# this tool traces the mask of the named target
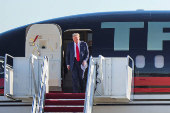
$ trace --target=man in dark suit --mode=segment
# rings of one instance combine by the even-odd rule
[[[80,37],[79,33],[74,33],[72,34],[73,40],[73,42],[68,43],[67,48],[66,59],[67,69],[72,71],[72,79],[73,89],[73,93],[78,93],[78,85],[80,85],[80,88],[81,92],[84,92],[85,89],[84,88],[85,83],[84,80],[84,73],[87,66],[87,61],[89,57],[89,55],[88,46],[86,42],[80,41]]]

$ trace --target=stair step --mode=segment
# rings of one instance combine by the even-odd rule
[[[45,105],[45,107],[85,107],[82,105]]]
[[[45,99],[48,100],[86,100],[84,99]]]
[[[84,105],[84,100],[45,100],[45,105]]]
[[[44,107],[44,112],[83,112],[84,107]]]
[[[46,95],[46,99],[85,99],[85,93],[56,93],[58,94],[52,93],[47,93]]]

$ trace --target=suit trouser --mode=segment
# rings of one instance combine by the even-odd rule
[[[80,90],[82,94],[84,91],[84,84],[85,86],[84,82],[85,84],[84,79],[84,72],[81,68],[81,66],[80,62],[77,61],[75,57],[74,62],[74,66],[72,72],[72,79],[73,89],[73,93],[78,93],[79,89],[78,87],[80,84]]]

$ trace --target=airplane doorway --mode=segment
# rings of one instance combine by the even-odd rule
[[[66,61],[66,60],[67,44],[73,41],[72,36],[73,33],[79,33],[80,35],[80,41],[83,41],[87,43],[88,45],[89,53],[89,57],[92,53],[92,30],[88,29],[68,29],[70,30],[66,30],[63,34],[63,64],[62,68],[63,67],[62,82],[63,82],[62,86],[63,92],[68,93],[72,93],[72,72],[69,70],[67,70]],[[85,80],[85,84],[87,81],[87,74],[88,70],[87,68],[84,74]],[[89,60],[88,63],[89,65]],[[85,86],[86,88],[86,85]]]

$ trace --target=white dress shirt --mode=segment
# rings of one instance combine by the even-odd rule
[[[74,41],[74,53],[75,51],[74,57],[76,58],[77,57],[76,54],[76,43]],[[78,43],[79,53],[80,56],[80,40]],[[68,64],[67,66],[69,66]]]
[[[76,43],[74,41],[74,49],[75,55],[74,55],[76,59]],[[80,40],[78,43],[79,53],[80,56]]]

